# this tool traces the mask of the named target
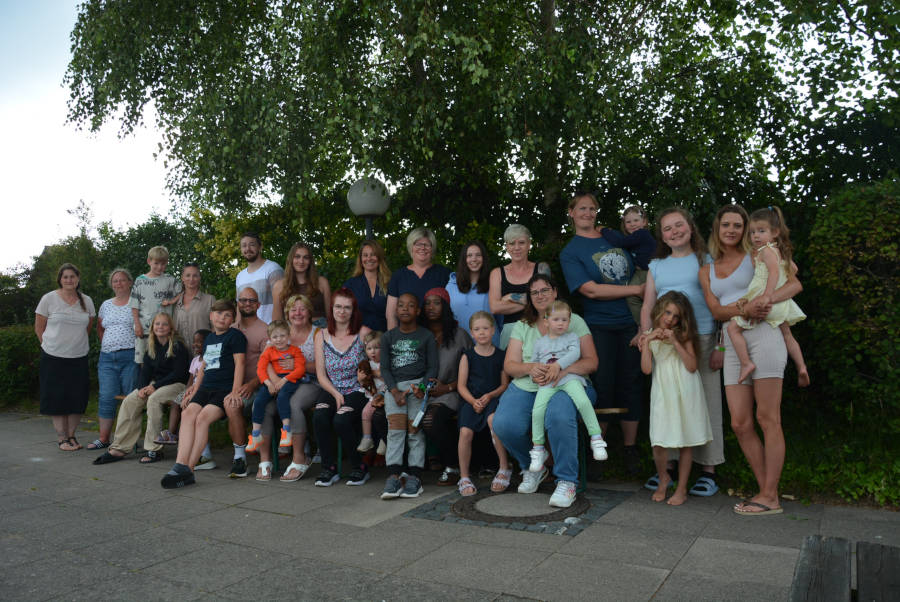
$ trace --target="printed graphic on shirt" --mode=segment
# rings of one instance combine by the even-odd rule
[[[631,263],[630,258],[626,256],[627,252],[620,248],[615,247],[604,251],[600,251],[592,255],[592,259],[597,266],[603,279],[603,283],[610,284],[623,285],[627,283],[631,275]]]
[[[418,360],[417,350],[420,344],[420,340],[410,339],[402,339],[393,343],[391,349],[391,365],[394,370],[402,368],[409,365],[415,364]]]
[[[216,344],[207,345],[203,358],[206,365],[206,371],[218,369],[222,366],[220,362],[222,354],[223,343],[214,343]]]

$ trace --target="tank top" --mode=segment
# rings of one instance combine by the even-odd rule
[[[514,284],[508,281],[505,270],[505,266],[500,267],[501,279],[501,290],[500,288],[501,297],[511,293],[518,293],[527,294],[528,288],[528,283]],[[524,312],[524,305],[523,310],[504,316],[504,324],[512,324],[520,319]],[[534,270],[529,280],[538,273],[538,263],[535,262]]]
[[[735,302],[743,296],[747,291],[754,274],[754,268],[749,254],[745,254],[744,258],[736,269],[728,276],[724,278],[718,278],[716,275],[715,265],[711,263],[709,272],[710,280],[710,291],[719,299],[719,303],[724,306]]]
[[[326,372],[333,385],[342,395],[346,395],[358,389],[357,370],[359,363],[365,357],[364,348],[358,334],[347,350],[342,353],[336,350],[331,343],[331,336],[326,331],[323,338],[323,350]]]

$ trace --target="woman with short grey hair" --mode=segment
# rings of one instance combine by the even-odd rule
[[[493,269],[490,275],[489,300],[491,313],[503,318],[500,342],[500,348],[505,349],[508,343],[512,327],[521,318],[525,308],[527,287],[528,282],[539,273],[550,275],[550,267],[545,263],[536,263],[529,260],[532,237],[528,228],[520,224],[512,224],[506,228],[503,236],[506,251],[510,258],[510,262],[504,266]],[[502,325],[498,322],[498,328]]]
[[[403,294],[408,293],[415,295],[419,301],[419,307],[423,306],[425,293],[429,290],[436,287],[444,288],[447,283],[451,272],[446,266],[434,264],[433,260],[437,247],[435,235],[429,228],[419,227],[412,230],[408,235],[406,241],[407,249],[412,261],[410,265],[400,268],[393,273],[389,283],[386,310],[386,318],[388,331],[397,326],[396,310],[398,298]]]

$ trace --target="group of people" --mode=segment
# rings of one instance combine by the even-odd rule
[[[437,240],[428,228],[414,228],[405,239],[411,263],[391,272],[380,244],[367,239],[358,251],[353,276],[335,291],[317,269],[312,247],[297,243],[288,252],[284,268],[263,257],[260,236],[245,232],[239,250],[248,264],[236,278],[236,303],[203,293],[198,265],[185,264],[179,281],[165,273],[169,255],[163,246],[148,250],[148,272],[133,280],[127,269],[115,269],[108,280],[114,294],[96,313],[101,346],[99,366],[99,437],[87,447],[103,451],[94,464],[122,461],[140,438],[142,411],[148,413],[141,463],[161,461],[166,445],[177,444],[175,464],[162,480],[163,488],[177,488],[195,483],[195,471],[216,467],[208,445],[209,426],[226,417],[235,452],[230,477],[247,476],[247,451],[259,453],[256,480],[272,479],[274,447],[293,456],[280,481],[297,481],[310,470],[307,415],[310,411],[321,464],[316,486],[331,486],[341,479],[334,451],[342,445],[348,485],[363,485],[371,478],[364,453],[383,453],[388,474],[381,498],[420,496],[428,437],[442,470],[437,483],[457,486],[461,496],[474,495],[473,462],[494,467],[490,490],[499,493],[511,486],[513,458],[523,473],[518,492],[533,493],[552,472],[557,483],[549,504],[567,508],[575,499],[578,476],[578,421],[585,423],[594,460],[606,460],[608,419],[598,420],[596,409],[616,409],[624,440],[623,461],[632,474],[639,470],[638,425],[643,416],[643,372],[652,375],[649,431],[657,472],[646,483],[656,500],[680,506],[690,494],[709,497],[718,491],[716,467],[724,462],[720,368],[734,431],[759,485],[759,494],[734,506],[739,515],[780,513],[777,490],[785,451],[779,411],[787,353],[796,363],[801,386],[810,381],[801,353],[788,327],[805,316],[791,300],[801,289],[791,257],[789,230],[776,206],[749,215],[736,204],[719,209],[707,246],[686,210],[670,208],[656,216],[656,238],[641,207],[627,207],[619,230],[597,225],[598,200],[589,194],[577,194],[567,209],[574,235],[558,258],[568,293],[581,298],[582,316],[563,300],[549,266],[529,260],[531,234],[523,225],[510,225],[503,235],[509,263],[490,269],[484,242],[471,240],[461,247],[455,272],[434,262]],[[41,343],[41,412],[52,416],[61,451],[82,449],[74,434],[88,400],[88,337],[95,314],[92,300],[80,292],[78,268],[66,263],[59,269],[58,289],[43,296],[36,310],[35,330]],[[690,483],[692,463],[700,465],[699,478]],[[171,407],[168,428],[163,428],[166,405]],[[117,398],[123,398],[114,432]],[[755,433],[754,415],[765,439]],[[252,422],[248,439],[245,416]]]

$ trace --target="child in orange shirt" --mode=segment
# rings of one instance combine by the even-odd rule
[[[252,432],[246,451],[252,452],[257,450],[262,440],[261,433],[261,424],[265,415],[265,409],[272,397],[276,397],[278,413],[282,420],[282,425],[279,447],[288,447],[292,445],[290,400],[305,374],[306,360],[301,350],[290,343],[290,326],[283,320],[274,320],[268,325],[269,345],[260,356],[257,366],[257,375],[263,386],[259,387],[253,404],[252,415]],[[289,372],[281,371],[279,361],[292,356],[294,368]],[[267,368],[271,364],[278,378],[271,380],[267,373]]]

